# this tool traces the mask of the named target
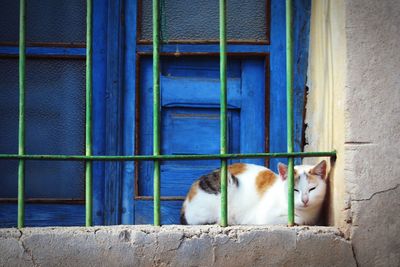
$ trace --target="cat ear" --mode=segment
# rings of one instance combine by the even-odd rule
[[[278,171],[280,176],[283,181],[286,180],[287,176],[287,165],[286,165],[282,163],[278,163]]]
[[[310,173],[316,175],[320,176],[323,179],[325,179],[327,167],[327,164],[325,160],[321,161],[321,162],[311,169]]]

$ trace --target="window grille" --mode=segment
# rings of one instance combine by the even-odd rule
[[[19,24],[19,114],[18,137],[18,154],[0,154],[0,160],[11,159],[18,160],[18,228],[23,228],[25,219],[25,199],[24,194],[25,160],[85,161],[85,196],[86,226],[91,226],[93,222],[92,161],[137,161],[150,160],[154,161],[154,225],[161,225],[160,210],[160,160],[196,160],[221,159],[221,226],[228,226],[227,183],[227,159],[257,158],[288,158],[288,226],[294,226],[294,157],[336,157],[336,151],[320,152],[294,152],[293,137],[293,64],[292,15],[292,0],[286,0],[286,79],[287,136],[287,152],[275,153],[253,153],[241,154],[227,153],[227,52],[226,23],[226,0],[219,0],[220,53],[220,148],[220,154],[186,155],[161,155],[160,150],[160,38],[160,4],[159,0],[153,0],[153,115],[153,155],[111,156],[92,156],[92,23],[93,0],[87,0],[86,37],[86,131],[86,144],[85,155],[31,155],[25,154],[25,79],[26,45],[25,39],[26,27],[26,0],[20,0]]]

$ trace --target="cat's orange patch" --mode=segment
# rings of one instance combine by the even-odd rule
[[[268,170],[264,170],[264,171],[259,172],[256,178],[256,186],[257,192],[261,195],[263,195],[267,190],[269,188],[273,185],[276,180],[276,176],[272,171]]]
[[[246,171],[246,164],[242,163],[237,163],[230,165],[228,168],[229,172],[233,175],[235,176],[240,174]]]
[[[318,181],[318,176],[310,173],[307,175],[307,179],[309,183],[314,183]]]
[[[190,190],[188,194],[188,201],[190,202],[197,193],[197,190],[199,185],[199,181],[196,181],[192,186],[190,189]]]

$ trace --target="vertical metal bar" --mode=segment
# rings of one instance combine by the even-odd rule
[[[25,151],[25,85],[26,53],[25,39],[26,19],[26,4],[25,0],[20,0],[19,29],[19,115],[18,146],[18,155],[24,155]],[[24,199],[25,189],[25,161],[21,158],[18,163],[18,219],[17,224],[18,228],[24,227],[25,211]]]
[[[86,131],[85,152],[86,156],[92,156],[92,7],[92,0],[87,0],[86,35]],[[92,161],[85,161],[85,181],[86,185],[85,192],[86,218],[86,226],[91,226],[93,222],[92,218],[93,214],[93,203],[92,180]]]
[[[292,51],[293,47],[292,30],[292,0],[286,0],[286,85],[287,83],[286,91],[287,103],[286,101],[287,115],[287,152],[293,152],[293,127],[294,123],[293,118],[293,55]],[[294,226],[294,158],[289,156],[288,161],[288,226]]]
[[[220,95],[221,93],[220,100],[220,150],[221,154],[227,154],[227,81],[226,77],[227,69],[227,54],[226,48],[227,44],[226,37],[226,0],[219,0],[219,15],[220,37]],[[227,159],[221,159],[221,164],[221,226],[227,226],[228,224],[227,213],[228,215],[227,196]]]
[[[153,0],[153,155],[160,155],[160,138],[159,134],[160,116],[160,70],[159,41],[159,0]],[[159,226],[160,224],[160,163],[157,159],[154,163],[153,191],[154,199],[154,225]]]

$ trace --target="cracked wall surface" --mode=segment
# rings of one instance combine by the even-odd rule
[[[400,266],[400,149],[400,1],[396,0],[373,1],[369,0],[353,0],[346,2],[347,70],[345,109],[345,175],[351,202],[352,224],[351,237],[358,263],[362,266]]]
[[[155,227],[151,226],[115,226],[111,227],[85,228],[81,227],[61,228],[27,228],[20,231],[16,229],[0,229],[0,266],[250,266],[326,266],[356,266],[351,246],[348,240],[344,239],[339,231],[333,228],[323,227],[312,228],[306,227],[245,227],[241,226],[222,228],[218,226],[200,226],[196,227],[174,226]]]

